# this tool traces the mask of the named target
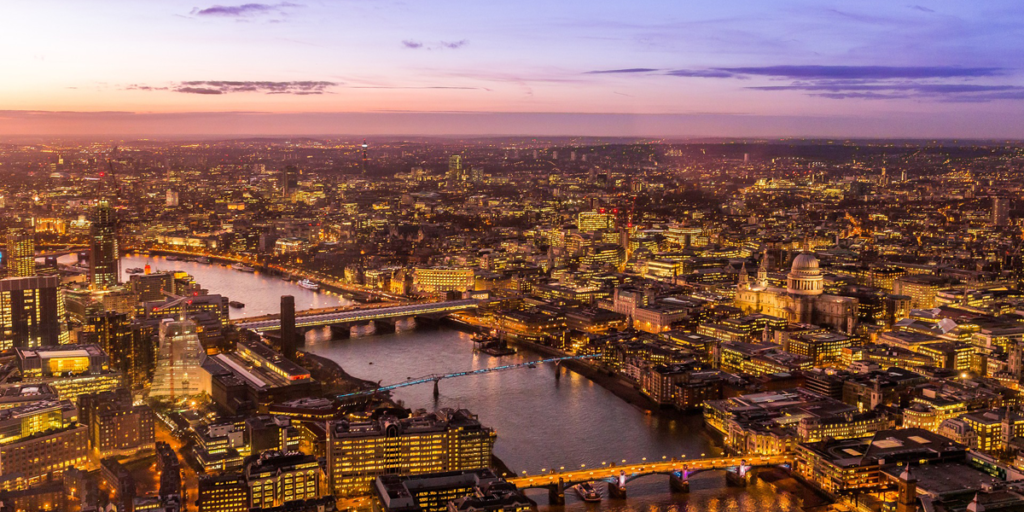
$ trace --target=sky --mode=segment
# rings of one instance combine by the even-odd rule
[[[1024,138],[1024,4],[1017,0],[956,1],[638,0],[369,0],[238,2],[227,0],[188,1],[6,0],[0,9],[0,135],[503,135],[586,135],[662,137],[815,137]]]

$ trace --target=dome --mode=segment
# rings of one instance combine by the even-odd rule
[[[819,261],[812,253],[806,252],[801,252],[793,261],[792,266],[792,270],[796,271],[799,270],[804,270],[819,269]]]

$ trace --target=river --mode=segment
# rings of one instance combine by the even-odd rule
[[[514,471],[536,474],[542,470],[577,466],[598,467],[605,463],[625,461],[631,463],[675,457],[690,458],[721,453],[703,427],[700,415],[651,414],[628,404],[592,381],[564,369],[560,379],[555,379],[555,366],[543,365],[529,368],[440,381],[440,397],[435,401],[430,384],[397,389],[393,395],[411,409],[465,408],[478,415],[483,424],[497,430],[496,454]],[[398,333],[375,335],[369,327],[355,328],[351,339],[332,340],[326,327],[307,334],[305,350],[337,361],[352,376],[390,384],[429,374],[477,369],[545,358],[523,347],[515,356],[496,358],[473,351],[469,335],[454,330],[414,331],[409,323],[400,323]],[[702,511],[719,512],[734,511],[785,512],[798,510],[798,504],[790,496],[776,493],[764,483],[743,489],[725,487],[722,473],[704,473],[692,477],[690,494],[669,494],[667,476],[649,476],[629,483],[627,501],[605,500],[599,504],[584,504],[568,491],[566,507],[548,507],[546,491],[528,491],[545,512],[597,510],[612,512]],[[276,277],[234,271],[224,265],[170,261],[158,256],[130,256],[122,258],[122,269],[151,265],[154,269],[181,270],[189,273],[206,289],[246,303],[246,309],[232,311],[232,316],[251,316],[278,312],[280,294],[295,295],[297,310],[350,303],[338,295],[310,291]]]

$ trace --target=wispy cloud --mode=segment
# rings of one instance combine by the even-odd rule
[[[238,5],[215,5],[205,8],[194,8],[190,14],[197,16],[230,17],[243,17],[267,14],[281,14],[287,9],[303,7],[303,5],[290,2],[282,2],[274,4],[249,3]]]
[[[916,99],[949,102],[981,102],[1024,99],[1024,86],[1001,84],[979,84],[967,83],[972,80],[1007,76],[1007,70],[999,67],[923,66],[846,66],[824,65],[778,65],[753,67],[720,67],[672,70],[663,74],[678,77],[728,79],[764,79],[787,83],[776,85],[751,85],[744,89],[764,91],[801,91],[811,96],[835,99]]]
[[[326,93],[332,87],[340,85],[336,82],[322,81],[288,81],[284,82],[268,81],[182,81],[169,86],[155,86],[140,84],[132,84],[123,88],[127,90],[150,91],[170,91],[189,94],[206,95],[219,95],[237,93],[286,94],[297,95],[317,95]]]
[[[584,74],[625,74],[648,73],[660,71],[659,69],[651,68],[625,68],[623,69],[597,70],[585,72]]]
[[[461,48],[469,44],[468,40],[464,39],[456,41],[448,41],[426,42],[411,39],[401,40],[402,48],[416,50],[453,50]]]

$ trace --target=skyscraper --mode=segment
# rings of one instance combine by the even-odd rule
[[[22,348],[57,345],[68,341],[66,330],[61,328],[66,316],[63,299],[59,291],[60,276],[44,276],[17,277],[0,280],[0,349],[4,350],[15,347]]]
[[[460,155],[451,155],[449,158],[449,166],[447,176],[447,180],[453,184],[460,181],[463,181],[463,169]]]
[[[116,213],[108,200],[101,200],[97,206],[90,230],[90,244],[91,248],[90,261],[90,283],[93,288],[102,289],[117,285],[119,281],[119,250],[116,226]]]
[[[159,348],[156,369],[150,396],[175,399],[200,393],[201,363],[204,351],[199,339],[195,322],[187,319],[180,320],[166,319],[160,324],[159,337]]]
[[[8,229],[7,238],[7,259],[8,277],[26,277],[35,275],[34,242],[34,236],[29,230],[20,227]]]
[[[282,355],[286,358],[294,361],[296,355],[297,339],[295,312],[295,304],[294,297],[290,295],[281,296],[280,312],[281,318],[281,331],[280,329],[281,351]]]

